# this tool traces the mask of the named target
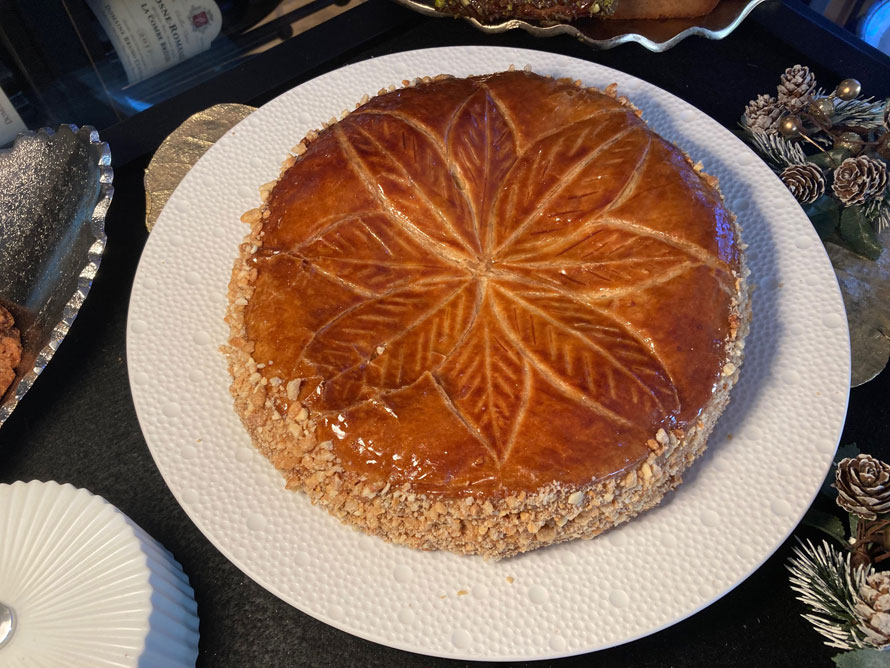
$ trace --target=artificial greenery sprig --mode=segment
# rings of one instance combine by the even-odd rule
[[[843,668],[868,668],[890,664],[890,571],[878,569],[890,564],[890,465],[867,455],[860,454],[854,445],[843,448],[822,489],[823,494],[833,498],[847,516],[847,529],[837,516],[812,508],[803,522],[828,534],[835,542],[823,541],[820,545],[799,541],[788,564],[791,586],[810,611],[802,615],[826,641],[826,645],[846,651],[834,657],[834,663]]]
[[[807,213],[823,240],[833,242],[869,259],[877,259],[883,247],[877,234],[890,224],[890,189],[888,183],[890,152],[890,99],[862,98],[860,83],[853,79],[845,79],[829,94],[816,87],[815,77],[806,66],[797,65],[787,69],[780,79],[776,97],[761,94],[749,102],[741,119],[742,136],[780,177]]]

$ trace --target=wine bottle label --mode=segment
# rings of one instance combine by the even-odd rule
[[[212,41],[220,33],[222,18],[218,5],[212,0],[96,0],[87,0],[88,5],[106,32],[124,68],[130,85],[152,76],[208,49]]]
[[[0,147],[12,141],[17,134],[27,129],[20,116],[2,89],[0,89]]]

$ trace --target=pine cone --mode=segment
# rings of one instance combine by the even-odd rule
[[[796,65],[794,67],[786,69],[777,88],[778,92],[778,102],[792,113],[797,113],[806,107],[811,100],[816,87],[815,77],[806,66]]]
[[[882,199],[887,185],[887,168],[883,161],[865,156],[846,158],[834,171],[834,179],[832,185],[832,189],[837,198],[847,205],[853,205],[860,204],[870,199]]]
[[[875,572],[868,576],[858,592],[858,601],[855,607],[856,612],[859,617],[859,627],[865,635],[865,641],[877,649],[884,649],[890,647],[890,572]]]
[[[792,165],[784,169],[780,176],[782,181],[798,201],[802,204],[809,204],[814,202],[824,194],[826,186],[824,176],[821,169],[814,164],[809,163],[801,165]]]
[[[836,478],[834,485],[838,492],[837,503],[843,509],[864,519],[873,520],[878,513],[890,512],[890,465],[865,454],[860,454],[855,459],[846,458],[837,463]]]
[[[783,115],[783,110],[774,97],[767,95],[758,95],[756,99],[750,101],[746,107],[743,118],[745,126],[751,130],[763,132],[770,134],[777,132],[779,118]]]

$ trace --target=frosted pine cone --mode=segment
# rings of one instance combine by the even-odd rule
[[[855,610],[860,619],[859,626],[865,636],[865,641],[877,649],[885,649],[890,647],[890,572],[877,572],[868,576],[858,592],[859,600],[855,606]]]
[[[832,184],[832,189],[837,198],[847,205],[861,204],[870,199],[882,199],[887,185],[887,168],[883,161],[865,156],[846,158],[834,171],[834,180]]]
[[[873,520],[880,513],[890,512],[890,465],[865,454],[861,454],[854,458],[846,458],[837,463],[836,478],[834,485],[838,492],[837,503],[841,508],[864,519]]]
[[[814,202],[825,193],[826,186],[824,176],[821,169],[814,164],[809,163],[801,165],[792,165],[784,169],[780,176],[782,181],[798,201],[802,204],[809,204]]]
[[[778,103],[775,97],[767,95],[758,95],[755,99],[750,101],[746,107],[743,117],[745,126],[752,131],[758,131],[770,134],[777,132],[778,122],[783,113],[783,109]]]
[[[811,100],[816,87],[815,77],[806,66],[796,65],[794,67],[786,69],[777,88],[778,92],[778,102],[791,112],[796,113],[805,108]]]

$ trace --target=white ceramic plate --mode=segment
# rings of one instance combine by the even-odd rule
[[[807,510],[831,463],[845,415],[849,383],[849,345],[844,308],[834,274],[819,239],[792,196],[762,162],[725,129],[685,102],[643,81],[590,62],[535,51],[479,47],[460,47],[403,53],[355,64],[312,80],[275,99],[243,121],[208,151],[173,194],[147,243],[134,284],[128,322],[128,366],[137,413],[152,454],[174,495],[202,532],[245,573],[279,597],[320,620],[366,639],[420,653],[471,659],[535,659],[580,653],[615,645],[655,632],[700,610],[736,586],[776,550]],[[654,129],[681,146],[720,179],[727,201],[743,222],[754,284],[754,320],[741,379],[704,457],[659,508],[593,541],[565,544],[496,563],[444,553],[424,553],[388,544],[347,528],[299,494],[286,491],[277,472],[255,450],[232,409],[225,363],[217,348],[226,340],[226,289],[238,245],[246,231],[238,216],[258,204],[257,187],[277,177],[281,161],[306,132],[384,86],[442,71],[464,76],[506,69],[511,64],[600,86],[613,82],[641,108]]]

